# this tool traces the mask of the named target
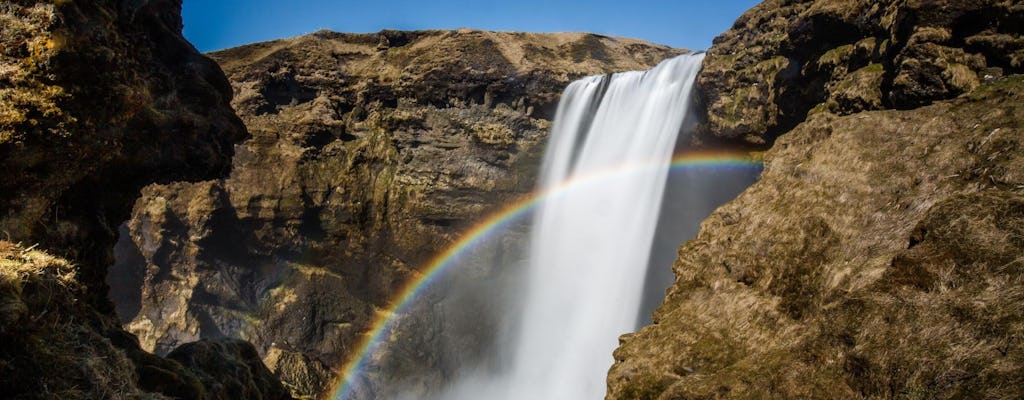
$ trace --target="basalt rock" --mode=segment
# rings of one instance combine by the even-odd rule
[[[324,31],[296,38],[249,45],[211,54],[228,74],[236,93],[233,103],[253,136],[237,148],[231,175],[224,180],[147,186],[124,230],[111,280],[120,282],[111,294],[128,329],[140,337],[143,348],[164,354],[180,344],[202,338],[238,337],[250,340],[296,396],[321,396],[347,357],[351,355],[376,316],[410,280],[418,277],[430,259],[457,239],[474,222],[530,191],[558,96],[571,80],[585,75],[646,68],[682,51],[631,40],[584,34],[528,34],[460,30],[345,34]],[[407,321],[425,337],[440,331],[445,321]],[[426,360],[437,368],[422,383],[429,386],[443,382],[442,360]],[[401,349],[412,357],[431,358],[411,343]],[[472,328],[486,325],[486,316],[479,317]],[[462,343],[467,354],[475,344]]]
[[[818,0],[814,1],[768,0],[756,6],[741,16],[730,30],[716,38],[705,60],[703,72],[698,80],[707,108],[707,128],[702,137],[703,141],[739,140],[758,145],[768,145],[779,135],[791,129],[814,113],[824,111],[845,115],[867,110],[916,108],[940,100],[954,98],[1002,76],[1024,71],[1024,37],[1021,30],[1024,8],[1019,2],[1000,0],[966,1],[955,0],[917,1]]]
[[[1024,295],[1021,291],[1024,247],[1024,102],[1024,78],[1016,76],[985,84],[959,98],[911,110],[870,111],[844,116],[822,111],[779,138],[767,154],[762,179],[703,223],[698,237],[683,246],[673,267],[677,280],[653,318],[655,323],[621,339],[609,377],[609,398],[636,399],[757,398],[1018,398],[1024,390],[1024,346],[1019,339],[1024,332]]]

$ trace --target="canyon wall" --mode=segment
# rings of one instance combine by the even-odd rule
[[[532,190],[549,127],[561,91],[571,80],[586,75],[647,68],[682,51],[638,41],[587,34],[535,34],[459,30],[346,34],[323,31],[300,37],[244,46],[211,54],[225,70],[236,92],[232,103],[253,136],[238,146],[229,178],[198,183],[176,183],[146,187],[127,224],[110,279],[118,312],[130,331],[140,336],[143,348],[162,354],[182,343],[204,338],[240,337],[254,342],[265,360],[297,396],[312,397],[322,394],[376,317],[426,264],[480,219]],[[443,355],[423,350],[437,343],[411,342],[401,348],[392,378],[424,373],[423,386],[444,383]],[[406,321],[422,338],[439,337],[441,331],[452,332],[451,321]],[[484,344],[466,342],[480,336],[468,334],[458,344],[465,354]],[[465,322],[464,330],[480,329],[493,315]],[[475,271],[484,280],[497,271]],[[518,247],[516,238],[503,246]]]

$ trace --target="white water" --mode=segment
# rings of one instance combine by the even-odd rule
[[[542,170],[540,190],[551,190],[597,175],[603,177],[594,183],[575,186],[547,199],[536,213],[531,235],[529,265],[519,308],[519,328],[506,355],[508,369],[496,376],[470,378],[456,384],[448,398],[569,399],[601,399],[605,393],[605,379],[619,335],[635,330],[648,262],[671,159],[691,101],[692,87],[704,54],[693,54],[667,60],[651,70],[590,77],[572,83],[562,95]],[[608,174],[640,165],[645,166],[640,173]]]

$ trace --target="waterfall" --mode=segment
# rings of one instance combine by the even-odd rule
[[[508,311],[519,318],[504,357],[508,364],[499,375],[457,384],[447,398],[569,399],[603,399],[607,370],[612,364],[618,336],[636,329],[648,262],[673,153],[692,100],[693,84],[704,54],[690,54],[667,60],[651,70],[588,77],[572,83],[564,92],[559,105],[541,172],[540,191],[548,194],[536,212],[530,238],[529,263],[517,310]]]

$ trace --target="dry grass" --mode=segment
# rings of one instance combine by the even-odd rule
[[[67,97],[63,87],[51,84],[41,69],[60,49],[60,40],[49,30],[56,20],[53,5],[40,3],[30,7],[11,5],[0,11],[0,43],[4,43],[0,51],[0,144],[22,141],[26,134],[66,134],[63,125],[74,121],[64,113],[58,103]]]
[[[82,293],[82,288],[75,279],[75,267],[66,261],[43,252],[0,240],[0,392],[8,399],[135,399],[164,397],[143,393],[136,386],[136,376],[134,366],[123,353],[102,336],[102,330],[112,328],[106,318],[78,300]]]

